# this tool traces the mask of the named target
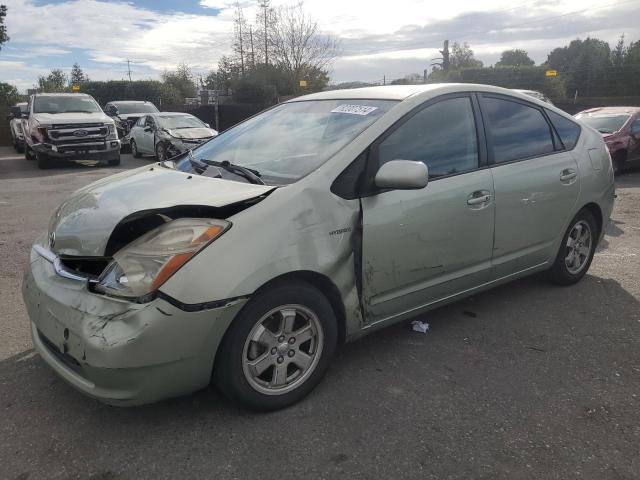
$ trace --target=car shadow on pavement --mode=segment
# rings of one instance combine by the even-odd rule
[[[592,468],[613,462],[622,475],[634,472],[634,429],[640,422],[640,414],[631,395],[639,393],[640,337],[640,303],[616,281],[587,275],[580,284],[569,287],[550,286],[535,275],[438,309],[418,318],[431,326],[426,334],[411,331],[405,321],[341,348],[324,380],[305,400],[287,409],[265,415],[244,410],[224,398],[213,386],[188,396],[140,407],[114,408],[83,396],[62,381],[32,350],[0,362],[1,403],[0,432],[4,432],[0,450],[9,479],[28,474],[64,472],[72,479],[108,472],[107,478],[135,478],[144,462],[168,478],[177,478],[197,465],[207,466],[207,478],[247,478],[260,470],[265,478],[273,478],[288,461],[287,452],[298,451],[307,461],[279,478],[292,478],[310,471],[311,477],[364,474],[378,478],[384,463],[404,462],[440,477],[451,475],[471,478],[493,472],[498,479],[507,470],[515,477],[570,477],[577,460],[561,448],[600,459]],[[463,465],[445,461],[450,458],[466,458]],[[597,431],[597,443],[590,443]]]

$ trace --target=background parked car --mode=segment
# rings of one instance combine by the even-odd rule
[[[10,128],[12,139],[12,143],[17,152],[23,152],[24,148],[24,136],[22,126],[22,116],[27,114],[27,102],[21,102],[12,107],[11,112],[8,117],[10,121]]]
[[[113,120],[106,116],[94,98],[90,95],[77,93],[44,93],[31,95],[29,99],[27,117],[22,123],[25,140],[25,159],[30,160],[36,157],[39,168],[51,168],[55,159],[67,159],[98,160],[113,166],[120,164],[120,144]]]
[[[553,102],[547,97],[542,93],[537,91],[532,90],[520,89],[512,89],[515,91],[522,94],[530,96],[537,99],[548,103],[553,106]]]
[[[132,128],[130,134],[131,151],[135,157],[139,157],[143,154],[155,155],[158,160],[165,160],[197,146],[217,135],[217,131],[211,128],[193,115],[175,112],[164,112],[155,114],[150,114],[140,118]]]
[[[114,120],[121,143],[121,151],[130,151],[129,139],[128,135],[132,126],[137,122],[140,117],[146,114],[160,112],[153,103],[146,101],[113,101],[106,104],[103,111]]]
[[[611,156],[615,174],[621,174],[627,166],[640,164],[640,107],[600,107],[586,110],[578,113],[575,117],[601,133],[609,150]]]

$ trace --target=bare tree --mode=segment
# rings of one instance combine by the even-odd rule
[[[236,3],[236,8],[234,22],[234,40],[233,47],[234,53],[238,56],[240,63],[240,70],[242,75],[244,76],[245,72],[247,40],[246,37],[248,28],[246,19],[244,16],[243,10],[238,1]]]
[[[336,38],[330,35],[320,33],[318,29],[318,23],[303,10],[303,2],[295,5],[279,7],[276,11],[276,20],[272,23],[269,33],[269,42],[272,48],[272,61],[287,72],[294,86],[301,80],[305,79],[305,73],[309,71],[323,71],[327,69],[338,55],[338,42]]]

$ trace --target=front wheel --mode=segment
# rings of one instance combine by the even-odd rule
[[[162,142],[158,142],[155,149],[156,155],[156,159],[161,162],[167,160],[167,149],[166,145]]]
[[[26,160],[33,160],[35,156],[33,151],[25,141],[24,151],[24,155]]]
[[[612,159],[612,164],[615,177],[616,176],[622,175],[624,172],[626,164],[626,155],[623,153],[616,153]]]
[[[303,282],[284,284],[260,293],[249,302],[235,319],[224,339],[217,356],[214,375],[219,386],[227,397],[247,407],[258,410],[273,410],[285,407],[302,399],[320,382],[335,352],[337,341],[337,321],[332,307],[324,295],[311,286]]]
[[[563,238],[560,249],[553,266],[550,271],[550,279],[555,283],[561,285],[570,285],[576,283],[581,280],[588,270],[593,258],[599,233],[597,224],[593,215],[587,210],[581,210],[574,218],[570,224]]]
[[[53,167],[53,165],[52,160],[45,154],[39,153],[37,154],[36,155],[37,165],[39,169],[49,169]]]

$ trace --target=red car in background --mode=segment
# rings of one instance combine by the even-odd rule
[[[628,167],[640,164],[640,107],[599,107],[582,111],[575,115],[576,118],[600,132],[609,150],[611,156],[615,174],[621,174]]]

